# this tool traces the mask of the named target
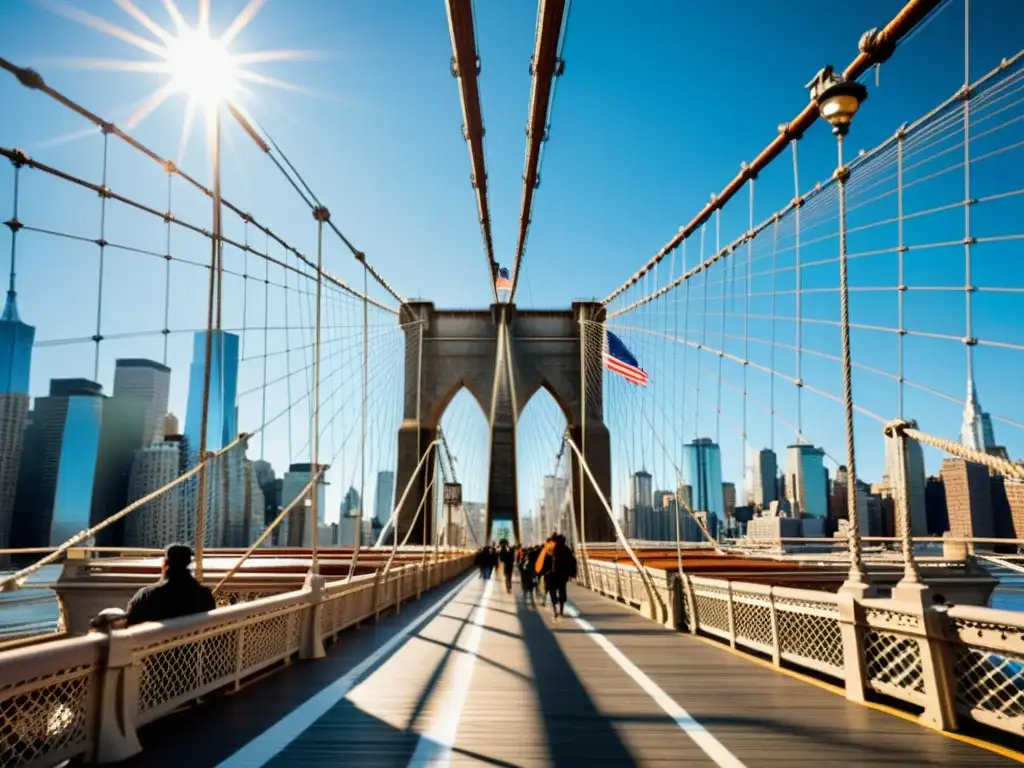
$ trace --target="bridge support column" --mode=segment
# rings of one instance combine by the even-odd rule
[[[119,609],[106,609],[97,616],[94,626],[100,632],[106,634],[105,656],[99,675],[98,713],[94,761],[98,763],[118,763],[141,752],[141,746],[134,726],[139,688],[139,668],[133,665],[133,641],[127,630],[115,627],[123,624],[124,612]]]
[[[398,431],[398,454],[396,480],[396,503],[412,479],[412,486],[396,518],[395,531],[400,543],[409,532],[408,544],[428,546],[432,544],[434,531],[433,502],[436,486],[432,488],[424,505],[424,509],[411,532],[409,530],[422,499],[435,474],[435,461],[428,459],[414,480],[413,475],[423,455],[437,436],[436,429],[421,428],[413,424],[405,424]]]
[[[577,458],[574,453],[571,458],[572,468],[573,500],[582,499],[584,512],[582,521],[579,504],[572,512],[576,517],[577,528],[587,543],[613,542],[616,537],[613,525],[595,488],[580,467]],[[587,426],[585,444],[583,440],[583,429],[578,426],[570,427],[570,437],[580,449],[604,496],[611,502],[611,473],[610,434],[604,423],[591,423]]]

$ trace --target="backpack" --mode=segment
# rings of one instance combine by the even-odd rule
[[[558,547],[552,555],[552,570],[558,574],[564,576],[568,579],[576,579],[578,572],[577,561],[575,555],[566,545],[565,547]]]

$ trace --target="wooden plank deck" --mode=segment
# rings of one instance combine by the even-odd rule
[[[130,763],[149,768],[223,766],[382,766],[435,765],[546,766],[604,765],[785,766],[813,765],[1002,766],[1014,761],[930,731],[905,720],[849,702],[831,692],[752,663],[716,646],[660,627],[625,607],[573,585],[570,597],[580,616],[554,621],[549,610],[524,599],[517,584],[509,595],[501,582],[471,578],[451,588],[443,588],[374,625],[344,633],[325,660],[302,663],[243,689],[153,724],[141,733],[144,752]],[[381,655],[379,649],[390,642],[394,649]]]

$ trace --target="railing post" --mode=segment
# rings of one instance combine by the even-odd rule
[[[379,565],[375,571],[375,575],[372,593],[373,612],[375,621],[379,620],[380,614],[379,601],[379,595],[381,583],[381,571]]]
[[[94,621],[94,629],[106,635],[105,653],[99,674],[98,715],[96,724],[94,761],[98,763],[111,763],[120,762],[141,752],[141,748],[134,725],[138,694],[138,670],[133,665],[133,642],[127,630],[114,628],[122,623],[125,613],[119,609],[107,609],[99,614]]]
[[[237,692],[240,688],[240,682],[242,677],[244,653],[244,647],[246,626],[244,625],[239,627],[236,634],[235,653],[235,667],[234,674],[233,691]]]
[[[772,661],[775,666],[781,666],[781,643],[778,620],[778,614],[775,602],[775,587],[771,586],[769,591],[768,600],[769,598],[770,621],[772,636]]]
[[[936,729],[951,731],[957,729],[956,696],[957,684],[952,647],[947,641],[948,617],[941,612],[922,605],[921,621],[924,636],[918,640],[924,677],[925,690],[928,700],[921,718],[922,723]]]
[[[692,580],[689,576],[682,574],[685,586],[685,594],[688,604],[689,630],[690,634],[696,635],[698,631],[699,620],[697,602]]]
[[[308,608],[303,613],[304,622],[301,629],[300,650],[299,659],[317,659],[325,657],[325,651],[320,630],[321,616],[323,609],[323,596],[326,580],[324,576],[311,571],[306,576],[304,588],[309,590],[308,599]]]
[[[730,647],[735,649],[736,645],[735,612],[734,607],[732,583],[730,580],[727,584],[727,606]]]
[[[915,619],[915,632],[921,660],[926,702],[921,718],[923,724],[942,730],[953,730],[956,726],[955,691],[956,682],[953,675],[953,667],[945,641],[945,615],[931,609],[930,589],[921,579],[920,572],[914,556],[910,499],[909,464],[907,457],[908,438],[904,430],[916,428],[916,422],[901,419],[887,423],[884,430],[887,439],[894,442],[894,450],[897,460],[893,480],[896,486],[897,515],[904,565],[904,576],[892,591],[892,599],[900,611],[911,614]]]
[[[851,701],[865,702],[865,663],[863,643],[864,634],[862,628],[863,624],[861,620],[862,608],[855,593],[841,588],[837,594],[837,606],[839,613],[839,623],[843,649],[845,686],[846,698]]]
[[[686,604],[684,590],[683,575],[680,573],[675,574],[670,583],[670,610],[666,625],[677,631],[682,631],[687,619]]]

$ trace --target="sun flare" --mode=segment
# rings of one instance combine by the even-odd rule
[[[206,30],[186,30],[168,42],[166,51],[167,59],[167,72],[171,77],[170,86],[174,92],[183,94],[205,108],[213,108],[237,96],[238,76],[238,67],[223,41],[211,38]]]
[[[322,58],[316,54],[304,50],[277,49],[234,54],[230,50],[231,44],[259,13],[266,0],[250,0],[218,37],[210,32],[210,0],[198,0],[198,19],[194,27],[188,23],[173,0],[161,0],[173,25],[169,31],[137,6],[134,0],[112,0],[128,15],[152,36],[144,37],[64,0],[38,0],[57,13],[127,43],[155,57],[153,61],[136,61],[117,59],[77,59],[65,62],[77,67],[163,75],[168,79],[143,101],[125,123],[127,129],[134,129],[172,96],[183,95],[188,99],[178,151],[178,163],[182,160],[196,113],[201,110],[208,118],[222,106],[227,106],[235,115],[247,116],[240,98],[252,94],[243,83],[308,93],[305,87],[252,70],[254,64]]]

